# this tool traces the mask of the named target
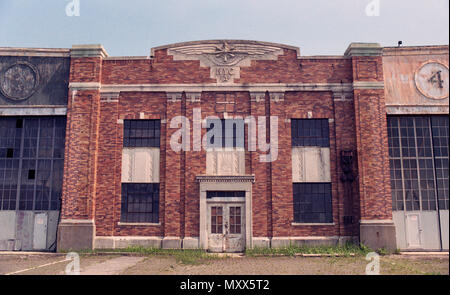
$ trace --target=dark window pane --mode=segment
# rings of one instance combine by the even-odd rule
[[[66,122],[66,117],[11,117],[7,118],[0,118],[0,210],[58,210],[60,206],[60,195],[62,184],[64,145]],[[52,168],[52,162],[61,161],[61,165]],[[59,192],[59,196],[50,202],[52,194]],[[52,179],[57,179],[61,177],[61,181],[52,183]],[[57,148],[60,152],[55,152]]]
[[[124,120],[124,128],[123,147],[160,147],[160,120]]]
[[[156,223],[160,220],[158,214],[159,210],[158,206],[159,202],[159,183],[122,183],[121,219],[122,222],[145,222]]]
[[[294,208],[294,222],[305,223],[332,223],[332,208],[331,187],[331,183],[294,183],[293,188],[294,194],[293,198]]]
[[[329,147],[329,126],[328,119],[291,119],[291,128],[292,146],[312,146]]]

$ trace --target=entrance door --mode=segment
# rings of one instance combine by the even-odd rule
[[[420,225],[419,214],[407,214],[406,217],[406,229],[407,247],[410,248],[420,248],[421,246],[421,240],[420,236],[421,230]]]
[[[212,252],[242,252],[245,248],[245,226],[244,205],[237,203],[217,203],[217,204],[208,204],[208,249]]]

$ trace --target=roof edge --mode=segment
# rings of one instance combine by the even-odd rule
[[[151,52],[150,57],[154,57],[157,50],[169,49],[179,47],[192,45],[207,44],[222,44],[226,42],[230,44],[239,43],[244,43],[257,45],[261,45],[277,47],[284,49],[292,50],[296,51],[298,57],[300,57],[300,47],[294,46],[284,44],[252,40],[228,39],[213,39],[211,40],[205,40],[191,41],[169,44],[155,47],[151,48]]]

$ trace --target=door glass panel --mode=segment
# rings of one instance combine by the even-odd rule
[[[241,232],[241,207],[230,207],[230,233],[233,234],[240,234]]]
[[[214,234],[223,234],[223,211],[222,207],[218,206],[214,206],[216,207],[211,207],[211,233]]]

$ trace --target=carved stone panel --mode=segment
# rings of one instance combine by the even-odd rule
[[[208,150],[206,157],[206,171],[207,175],[245,175],[245,150],[230,150],[216,149],[214,150]]]
[[[157,148],[143,147],[145,148],[123,148],[122,157],[122,182],[129,183],[155,183],[159,182],[160,150],[161,149]]]
[[[331,182],[330,167],[330,148],[310,147],[294,147],[292,150],[292,176],[293,182]]]
[[[250,66],[252,60],[277,60],[278,56],[283,54],[283,48],[275,44],[271,44],[259,42],[235,40],[214,40],[210,41],[194,42],[172,47],[168,49],[168,54],[173,56],[173,60],[199,60],[202,67],[210,67],[210,78],[217,79],[217,83],[227,84],[234,83],[234,79],[240,79],[240,68],[244,66],[246,67]]]
[[[0,90],[3,95],[8,98],[14,100],[24,100],[31,96],[36,90],[39,84],[39,73],[36,67],[30,63],[23,61],[18,61],[4,70],[0,76]]]

